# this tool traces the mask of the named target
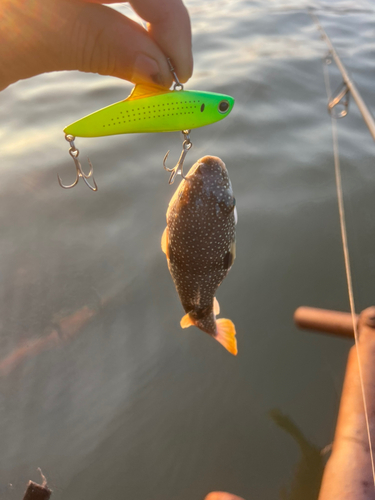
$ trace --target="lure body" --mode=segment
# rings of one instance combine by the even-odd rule
[[[199,91],[191,91],[185,90],[177,91],[166,90],[155,87],[140,85],[136,85],[128,98],[124,100],[97,111],[67,126],[64,130],[65,134],[77,137],[94,137],[132,133],[168,132],[193,129],[207,125],[223,119],[228,115],[233,107],[234,101],[232,97],[221,94]]]
[[[167,225],[162,238],[162,249],[166,254],[169,268],[186,315],[181,319],[181,326],[185,328],[194,325],[215,338],[232,354],[237,354],[234,325],[229,319],[215,319],[220,310],[214,294],[229,271],[235,259],[235,232],[236,216],[235,201],[230,180],[224,163],[218,157],[204,156],[191,168],[185,180],[181,182],[169,205],[167,213]]]

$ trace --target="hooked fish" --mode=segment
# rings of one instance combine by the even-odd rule
[[[222,94],[201,91],[175,90],[169,90],[149,85],[138,84],[133,89],[130,95],[124,100],[97,111],[71,124],[64,128],[65,134],[77,137],[95,137],[131,133],[167,132],[192,129],[204,126],[221,120],[227,116],[233,108],[234,102],[233,97]]]
[[[224,161],[215,156],[205,156],[194,164],[172,197],[167,212],[167,225],[162,237],[162,250],[166,254],[169,270],[173,279],[183,307],[186,313],[180,322],[182,329],[194,325],[217,340],[232,354],[237,355],[237,347],[235,327],[231,320],[223,318],[217,320],[216,316],[221,312],[214,294],[230,269],[235,259],[235,225],[237,221],[237,215],[231,183]]]

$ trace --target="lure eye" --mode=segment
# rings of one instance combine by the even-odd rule
[[[229,107],[230,106],[228,101],[226,100],[224,100],[219,103],[218,109],[220,113],[226,113],[228,111]]]
[[[202,112],[203,112],[205,108],[205,104],[202,104],[200,110]]]

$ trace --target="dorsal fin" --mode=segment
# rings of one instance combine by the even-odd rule
[[[124,101],[129,101],[152,96],[164,94],[173,92],[169,90],[158,86],[147,85],[143,84],[137,84],[132,90],[129,96]]]
[[[214,298],[214,302],[213,306],[214,308],[214,312],[215,316],[219,315],[220,311],[220,307],[218,302],[215,296]]]
[[[194,323],[189,314],[190,313],[188,313],[184,315],[180,322],[181,327],[183,328],[187,328],[191,326],[194,326]]]

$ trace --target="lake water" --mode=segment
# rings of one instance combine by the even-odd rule
[[[225,121],[192,132],[193,148],[187,158],[187,167],[206,154],[219,156],[227,164],[237,201],[237,261],[217,293],[223,315],[236,324],[239,353],[235,358],[198,329],[180,330],[179,322],[183,313],[160,246],[167,205],[177,185],[170,187],[161,160],[169,148],[171,163],[180,153],[182,135],[178,133],[119,136],[75,141],[83,159],[90,155],[99,189],[95,194],[81,183],[69,192],[58,187],[57,172],[68,184],[75,170],[62,131],[69,122],[126,97],[133,86],[114,78],[75,72],[46,74],[11,86],[0,94],[0,279],[0,498],[20,500],[28,479],[39,480],[38,466],[48,478],[54,500],[91,500],[135,498],[139,500],[201,500],[211,490],[226,490],[253,500],[281,499],[281,489],[290,487],[301,455],[297,444],[268,415],[273,408],[291,418],[315,447],[322,448],[332,442],[349,341],[297,330],[291,316],[300,304],[349,311],[335,187],[330,119],[327,113],[322,63],[326,50],[303,2],[229,0],[208,1],[186,0],[192,20],[195,72],[185,88],[227,93],[236,98],[234,110]],[[357,311],[374,304],[375,250],[374,144],[353,101],[347,118],[339,122],[340,152]],[[317,14],[370,108],[375,109],[375,11],[370,0],[316,3]],[[333,88],[342,82],[335,68],[330,68]],[[119,6],[120,11],[129,14],[129,7]],[[311,487],[300,499],[308,500]]]

